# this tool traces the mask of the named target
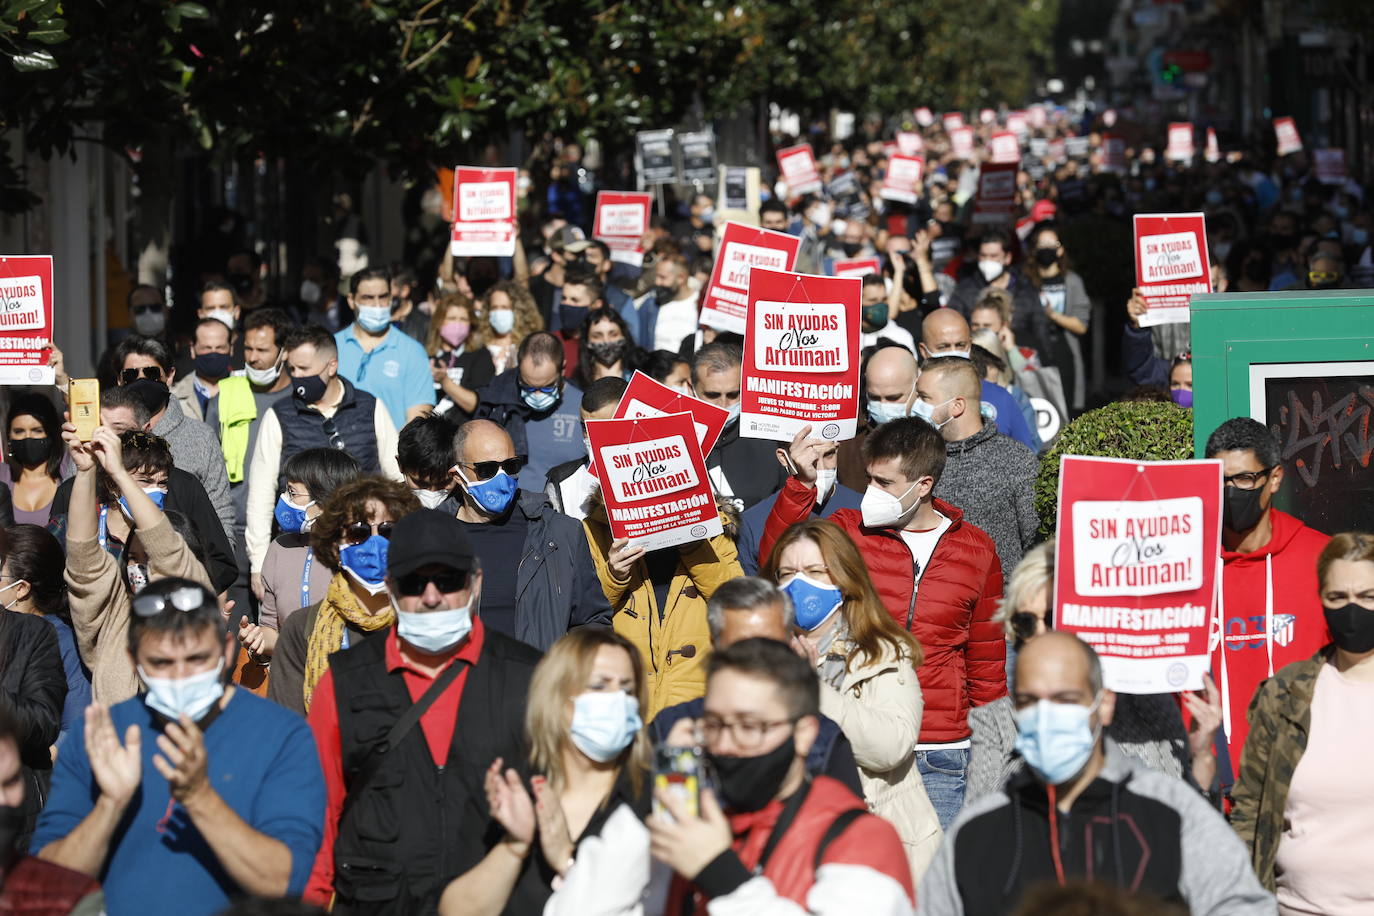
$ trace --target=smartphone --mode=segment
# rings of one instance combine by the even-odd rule
[[[100,388],[98,379],[92,378],[70,379],[68,397],[70,419],[75,427],[79,439],[84,442],[91,441],[94,431],[100,424]]]
[[[705,773],[706,764],[700,747],[659,745],[655,750],[654,783],[656,789],[662,789],[682,802],[692,816],[699,818],[701,789],[708,783]],[[671,815],[655,797],[654,813],[671,820]]]

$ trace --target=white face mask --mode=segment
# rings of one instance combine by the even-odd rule
[[[1004,273],[1005,269],[1004,265],[1000,261],[984,260],[979,260],[978,265],[978,269],[983,276],[986,283],[990,283],[997,279]]]
[[[938,351],[928,351],[929,358],[954,357],[965,359],[971,359],[971,350],[967,349],[950,349]]]
[[[824,503],[833,489],[837,478],[837,469],[816,468],[816,503]]]
[[[937,430],[941,429],[953,419],[952,414],[938,424],[933,419],[935,410],[952,402],[956,398],[951,398],[939,404],[934,405],[918,400],[913,406],[913,414],[924,420]]]
[[[887,527],[899,525],[915,509],[915,505],[907,509],[903,509],[902,500],[913,491],[918,482],[914,483],[900,497],[894,496],[872,484],[869,485],[861,501],[861,511],[863,523],[866,527]]]
[[[824,229],[831,223],[831,210],[829,206],[824,204],[818,204],[809,211],[809,218],[818,229]]]
[[[227,326],[231,332],[235,327],[235,319],[233,315],[229,310],[223,309],[214,309],[202,317],[206,318],[210,318],[218,320]]]
[[[302,280],[299,291],[299,297],[304,304],[308,306],[313,306],[317,304],[320,299],[322,292],[321,286],[315,281],[307,279]]]
[[[16,580],[0,588],[0,594],[25,582],[23,579],[16,579]],[[7,611],[12,609],[14,605],[21,599],[15,598],[9,604],[0,605],[0,607]]]
[[[275,383],[279,377],[282,364],[280,360],[275,364],[267,369],[256,369],[251,366],[245,366],[245,374],[251,384],[261,387],[269,386]]]
[[[134,316],[134,327],[137,333],[143,336],[155,336],[162,333],[166,324],[166,314],[164,310],[139,313]]]
[[[435,509],[447,499],[450,495],[449,491],[443,490],[413,489],[413,491],[423,508],[430,509]]]

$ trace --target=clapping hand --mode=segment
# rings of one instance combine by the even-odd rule
[[[157,745],[162,754],[153,756],[153,764],[168,781],[173,798],[183,803],[209,786],[208,773],[208,759],[201,730],[184,712],[179,721],[168,723],[162,735],[157,737]]]
[[[122,810],[128,803],[141,784],[141,732],[137,725],[129,725],[122,744],[115,729],[107,707],[94,703],[85,709],[85,737],[86,749],[92,772],[103,798],[108,799]]]
[[[491,816],[507,831],[507,843],[522,857],[527,854],[532,845],[536,828],[536,818],[533,803],[517,772],[512,769],[503,769],[503,759],[498,757],[487,770],[484,779],[484,787]]]
[[[572,861],[575,849],[560,801],[544,777],[536,775],[531,781],[535,796],[535,813],[538,824],[541,849],[547,862],[560,876],[565,874]]]

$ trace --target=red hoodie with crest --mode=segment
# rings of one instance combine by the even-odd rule
[[[1270,509],[1272,532],[1270,541],[1255,551],[1245,553],[1222,550],[1223,586],[1219,609],[1220,632],[1214,623],[1210,640],[1211,670],[1222,695],[1224,730],[1227,736],[1233,773],[1238,773],[1241,753],[1248,730],[1246,710],[1259,684],[1289,663],[1309,658],[1329,642],[1316,573],[1316,560],[1330,538],[1275,508]]]

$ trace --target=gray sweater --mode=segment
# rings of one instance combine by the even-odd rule
[[[934,496],[962,509],[965,520],[986,532],[994,541],[1005,578],[1009,579],[1024,552],[1034,544],[1039,524],[1034,504],[1034,483],[1038,468],[1038,460],[1034,452],[1024,445],[998,432],[995,423],[986,420],[982,429],[964,440],[946,443],[947,458],[944,471],[934,490]]]
[[[173,456],[175,466],[192,474],[200,480],[223,526],[224,531],[231,544],[236,543],[235,530],[235,512],[231,499],[225,463],[217,437],[204,423],[186,417],[178,401],[174,398],[169,401],[162,418],[151,431],[167,441]]]

